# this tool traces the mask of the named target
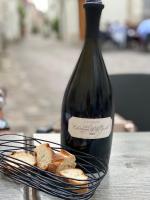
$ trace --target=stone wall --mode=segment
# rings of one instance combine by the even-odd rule
[[[150,13],[150,0],[103,0],[104,6],[105,4],[105,9],[104,9],[101,22],[102,28],[106,26],[107,23],[110,23],[116,21],[120,21],[118,22],[125,24],[123,23],[129,22],[135,24],[139,23],[143,18],[146,14]],[[56,0],[58,1],[60,5],[60,9],[59,13],[60,21],[61,35],[64,40],[69,41],[79,41],[80,35],[79,14],[79,0]],[[55,0],[51,0],[49,1],[53,1]]]
[[[144,18],[147,17],[145,18],[149,17],[150,19],[150,0],[144,0],[144,9],[143,18]]]
[[[12,41],[18,39],[19,35],[20,35],[19,22],[18,5],[18,1],[20,0],[0,0],[0,22],[1,30],[0,28],[1,35],[5,36],[5,39],[9,41]]]
[[[78,0],[68,0],[70,1],[63,0],[59,0],[60,4],[60,16],[59,14],[60,20],[61,34],[63,39],[66,41],[76,43],[78,40],[79,42],[79,13],[78,4]]]

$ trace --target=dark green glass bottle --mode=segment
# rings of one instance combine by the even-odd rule
[[[100,160],[108,167],[111,149],[112,141],[112,135],[114,116],[113,101],[111,85],[104,61],[101,53],[100,42],[101,39],[100,36],[99,26],[101,14],[104,6],[100,1],[90,2],[92,1],[87,1],[84,5],[86,13],[86,36],[84,46],[82,52],[66,89],[64,96],[62,107],[61,132],[61,143],[74,149],[96,156],[97,159]]]

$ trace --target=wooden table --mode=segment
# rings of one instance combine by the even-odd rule
[[[150,133],[118,133],[114,135],[112,154],[110,164],[110,168],[109,172],[103,181],[92,200],[150,200]],[[4,178],[0,178],[0,200],[10,200],[8,199],[15,200],[55,200],[59,198],[54,198],[45,194],[41,192],[37,192],[33,190],[27,188],[10,182]],[[43,135],[43,137],[49,139],[50,135]],[[57,139],[58,141],[58,137],[56,135]],[[41,137],[41,135],[38,136]]]

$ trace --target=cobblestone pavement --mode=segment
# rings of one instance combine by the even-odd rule
[[[61,104],[64,91],[69,78],[79,56],[81,50],[81,46],[72,46],[53,40],[45,40],[39,37],[31,37],[19,43],[14,45],[9,49],[8,54],[9,57],[3,58],[3,67],[0,68],[0,86],[5,86],[8,91],[7,105],[5,109],[6,116],[13,130],[26,132],[28,134],[32,133],[39,127],[47,125],[54,122],[60,116]],[[104,52],[104,56],[107,67],[110,74],[115,73],[150,73],[150,55],[139,52],[117,51],[115,52]]]

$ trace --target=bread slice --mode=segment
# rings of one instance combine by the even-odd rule
[[[54,153],[52,149],[50,148],[49,144],[42,144],[38,146],[37,146],[34,151],[35,151],[36,155],[37,163],[37,167],[38,167],[43,170],[47,170],[50,163],[51,165]]]
[[[73,190],[74,192],[78,193],[82,194],[80,193],[84,193],[88,192],[88,176],[86,175],[85,174],[81,169],[77,169],[78,168],[74,169],[66,169],[59,172],[59,175],[65,178],[66,182],[67,182],[75,186],[80,186],[81,189]],[[78,180],[73,180],[76,179]]]
[[[75,168],[76,166],[76,157],[72,154],[64,150],[62,150],[58,153],[56,153],[54,154],[52,163],[49,165],[48,170],[49,171],[57,174],[62,170],[71,168]]]
[[[62,148],[60,152],[55,155],[57,155],[56,158],[56,160],[58,155],[64,158],[65,159],[67,159],[71,161],[71,162],[75,162],[76,161],[76,157],[74,155],[63,149]]]
[[[10,157],[15,159],[8,159],[11,161],[13,161],[20,164],[24,164],[25,165],[26,162],[28,164],[34,166],[36,165],[36,160],[35,156],[29,153],[23,152],[12,152],[14,153],[10,154]],[[8,161],[9,164],[16,167],[19,167],[19,165],[17,165],[12,162],[10,162]],[[17,159],[19,159],[17,160],[14,160]],[[20,160],[19,162],[18,160]],[[23,163],[24,161],[25,163]]]

